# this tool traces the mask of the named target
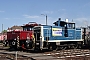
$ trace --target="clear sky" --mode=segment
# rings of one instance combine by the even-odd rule
[[[2,31],[2,23],[4,28],[4,29],[8,29],[7,28],[12,26],[15,25],[21,25],[25,24],[29,22],[36,22],[41,24],[45,24],[45,16],[44,16],[40,14],[45,14],[45,15],[47,14],[48,21],[48,25],[52,25],[53,23],[54,22],[60,18],[63,20],[65,20],[67,18],[70,20],[68,21],[72,21],[72,18],[75,23],[76,21],[76,26],[80,26],[78,27],[83,26],[90,25],[89,22],[90,24],[90,0],[0,0],[0,22],[1,28],[0,26],[0,31]]]

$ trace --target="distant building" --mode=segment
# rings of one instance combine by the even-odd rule
[[[7,33],[2,33],[4,34],[0,33],[0,41],[5,40],[7,40]]]
[[[22,31],[24,29],[20,26],[15,25],[13,26],[12,27],[7,29],[7,31],[11,31],[15,30],[18,31]]]
[[[86,26],[88,27],[80,27],[82,28],[86,28],[86,34],[89,34],[90,32],[90,26]],[[83,32],[83,31],[82,30],[82,32]]]

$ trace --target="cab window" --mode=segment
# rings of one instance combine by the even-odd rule
[[[75,29],[75,24],[69,23],[68,25],[67,23],[67,28],[70,29]]]

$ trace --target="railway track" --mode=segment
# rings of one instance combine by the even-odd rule
[[[52,51],[39,53],[35,53],[25,52],[17,51],[17,60],[90,60],[90,50],[86,49],[68,49],[70,50],[66,50]],[[6,59],[4,60],[16,60],[16,51],[10,51],[0,50],[0,60],[2,59],[2,60]]]
[[[17,53],[16,55],[16,51],[11,52],[9,51],[2,50],[1,52],[0,50],[0,60],[32,60],[32,58],[26,56],[20,55]]]
[[[50,52],[47,52],[43,55],[53,56],[57,58],[57,59],[66,60],[90,60],[90,50],[88,49],[71,49],[67,50],[63,50]]]
[[[88,49],[70,49],[64,50],[52,51],[48,51],[44,50],[41,52],[28,51],[22,52],[24,51],[10,51],[6,48],[8,47],[4,47],[2,48],[1,46],[0,51],[0,60],[90,60],[90,50]]]

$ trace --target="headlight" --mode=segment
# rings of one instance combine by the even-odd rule
[[[16,40],[16,39],[17,38],[13,39]]]

